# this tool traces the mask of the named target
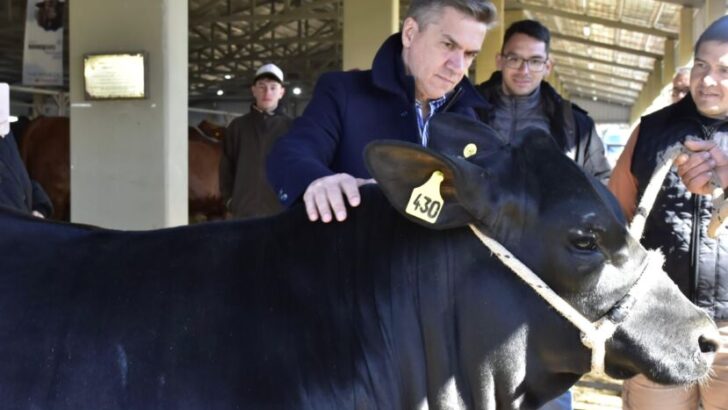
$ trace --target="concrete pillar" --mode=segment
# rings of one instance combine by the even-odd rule
[[[726,0],[706,0],[704,6],[706,10],[705,17],[706,19],[705,24],[705,28],[712,23],[712,22],[726,14]]]
[[[695,9],[688,7],[683,7],[680,16],[680,29],[677,42],[671,39],[667,39],[665,43],[665,52],[662,60],[656,62],[654,70],[650,74],[646,83],[640,95],[632,107],[630,117],[632,123],[638,120],[660,95],[660,93],[665,86],[670,83],[677,67],[688,65],[692,59],[693,53],[695,21]],[[708,3],[704,7],[709,8]],[[724,5],[725,8],[725,0],[722,0]]]
[[[130,0],[118,1],[74,0],[69,2],[70,38],[71,160],[71,217],[73,221],[124,229],[146,229],[185,224],[188,218],[187,191],[187,117],[188,87],[187,59],[188,47],[188,0]],[[137,100],[93,101],[84,98],[83,56],[88,53],[135,52],[147,52],[147,99]]]
[[[692,59],[693,47],[695,40],[693,36],[693,17],[695,10],[690,7],[683,7],[680,16],[680,27],[678,40],[677,61],[678,66],[688,65]]]
[[[488,30],[481,50],[474,63],[475,72],[475,76],[472,80],[476,85],[487,80],[493,72],[497,70],[496,63],[496,55],[500,52],[505,29],[504,24],[504,0],[491,0],[496,9],[497,17],[495,21]]]
[[[662,62],[662,83],[667,84],[671,82],[677,68],[676,63],[675,40],[671,39],[666,39],[665,43],[665,47],[664,56]]]
[[[358,69],[365,70],[371,68],[372,61],[378,49],[386,38],[399,30],[399,0],[344,0],[343,5],[343,70]]]

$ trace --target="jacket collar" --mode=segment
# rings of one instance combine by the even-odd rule
[[[415,100],[415,85],[414,78],[406,73],[402,56],[401,31],[387,38],[378,51],[372,63],[372,79],[374,86],[400,96],[413,104]],[[458,103],[475,108],[489,108],[490,106],[479,94],[467,78],[463,78],[455,88],[454,98],[457,98]]]
[[[273,116],[278,115],[285,114],[285,111],[282,105],[282,104],[279,103],[275,109],[271,112],[264,111],[257,107],[257,106],[254,101],[253,103],[252,101],[250,108],[250,112],[255,112],[262,115],[267,116]]]

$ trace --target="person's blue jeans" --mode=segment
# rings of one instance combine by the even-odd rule
[[[570,390],[560,396],[552,400],[538,409],[541,410],[573,410],[572,395]]]

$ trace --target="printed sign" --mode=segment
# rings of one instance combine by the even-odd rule
[[[62,0],[28,0],[26,18],[23,63],[23,84],[34,86],[43,85],[63,85],[63,23],[66,10],[66,2]]]
[[[119,53],[117,54],[93,54],[84,56],[84,87],[86,99],[138,99],[145,98],[146,92],[145,74],[146,70],[144,53]]]

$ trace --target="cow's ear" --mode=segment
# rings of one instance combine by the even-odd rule
[[[393,206],[410,220],[432,228],[441,229],[463,226],[474,221],[474,216],[468,212],[461,201],[463,196],[457,193],[462,190],[463,181],[472,181],[485,178],[483,169],[462,159],[445,156],[418,145],[399,141],[380,140],[370,143],[365,150],[365,161],[369,170]]]

